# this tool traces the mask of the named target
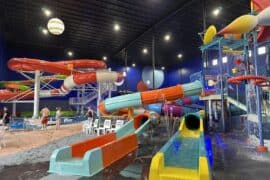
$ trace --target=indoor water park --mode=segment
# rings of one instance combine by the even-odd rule
[[[175,1],[153,0],[80,0],[0,0],[0,180],[56,180],[60,179],[75,180],[89,179],[98,180],[252,180],[269,180],[270,173],[270,0],[181,0]]]

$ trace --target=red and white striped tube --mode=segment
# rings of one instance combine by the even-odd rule
[[[40,93],[40,97],[44,97],[59,96],[68,94],[74,87],[84,84],[88,83],[99,82],[115,82],[120,81],[124,78],[123,77],[122,73],[113,72],[107,71],[98,71],[96,72],[76,73],[76,74],[68,76],[64,81],[60,88],[61,89],[47,90],[41,90]]]

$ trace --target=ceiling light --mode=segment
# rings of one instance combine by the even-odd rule
[[[102,60],[103,59],[105,62],[107,60],[107,56],[103,56]]]
[[[119,31],[120,29],[120,25],[118,24],[114,24],[114,29],[115,31]]]
[[[176,56],[180,59],[180,57],[181,59],[183,55],[180,53]]]
[[[146,48],[145,48],[142,50],[143,54],[147,54],[148,53],[148,49]]]
[[[147,79],[146,84],[150,85],[150,83],[151,83],[149,79],[148,81]]]
[[[42,8],[43,12],[45,15],[45,16],[50,17],[52,13],[49,9],[45,8]]]
[[[216,66],[218,64],[218,60],[217,59],[213,59],[212,64],[214,66]]]
[[[67,54],[70,58],[71,57],[73,56],[73,52],[72,51],[68,51]]]
[[[127,75],[126,71],[124,71],[123,74],[124,77],[128,76]]]
[[[42,31],[43,34],[46,35],[48,34],[48,30],[45,28],[43,28]]]
[[[168,34],[167,33],[164,37],[165,42],[166,41],[169,41],[171,38],[172,37]]]
[[[222,62],[225,63],[227,63],[228,59],[226,55],[225,57],[222,58]]]
[[[130,67],[126,67],[126,70],[129,71],[130,69]]]
[[[212,11],[212,13],[214,16],[218,16],[220,14],[221,8],[219,7],[215,9]]]
[[[163,70],[165,70],[165,67],[163,66],[160,68]]]
[[[215,82],[211,79],[209,80],[208,81],[208,86],[214,86],[215,84]]]
[[[136,67],[136,64],[134,63],[133,62],[132,67]]]
[[[54,35],[60,35],[64,32],[65,28],[63,21],[57,18],[51,18],[48,22],[47,27],[50,33]]]
[[[258,54],[261,55],[265,54],[266,52],[266,47],[264,46],[260,47],[258,49]]]
[[[252,51],[250,50],[248,52],[250,58],[252,55]]]

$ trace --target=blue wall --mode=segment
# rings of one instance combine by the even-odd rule
[[[178,84],[186,83],[190,82],[190,75],[197,72],[202,70],[202,61],[200,57],[198,57],[191,60],[188,60],[180,64],[178,65],[180,66],[171,69],[167,71],[165,81],[164,86],[172,86]]]
[[[198,57],[191,60],[188,60],[182,63],[179,63],[178,67],[175,67],[171,69],[167,69],[163,71],[165,76],[164,82],[161,88],[165,87],[172,86],[179,84],[186,83],[190,82],[190,75],[197,72],[202,70],[202,62],[201,57]],[[126,85],[124,84],[123,86],[119,87],[119,90],[125,90],[125,89],[127,85],[127,90],[133,91],[137,91],[137,86],[138,82],[142,80],[142,71],[144,67],[140,66],[138,67],[129,67],[129,70],[125,81]],[[112,69],[112,70],[124,72],[124,68],[122,67],[118,67],[117,65],[109,64]]]
[[[137,91],[137,83],[142,79],[141,77],[142,71],[142,67],[129,67],[129,69],[126,76],[124,84],[117,89],[122,90],[126,90],[126,86],[128,91]],[[126,68],[120,67],[111,63],[110,66],[112,70],[113,71],[124,72]]]

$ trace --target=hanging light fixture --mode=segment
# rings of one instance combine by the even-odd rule
[[[58,18],[51,18],[48,22],[47,27],[50,33],[54,35],[60,35],[64,32],[65,28],[63,21]]]

